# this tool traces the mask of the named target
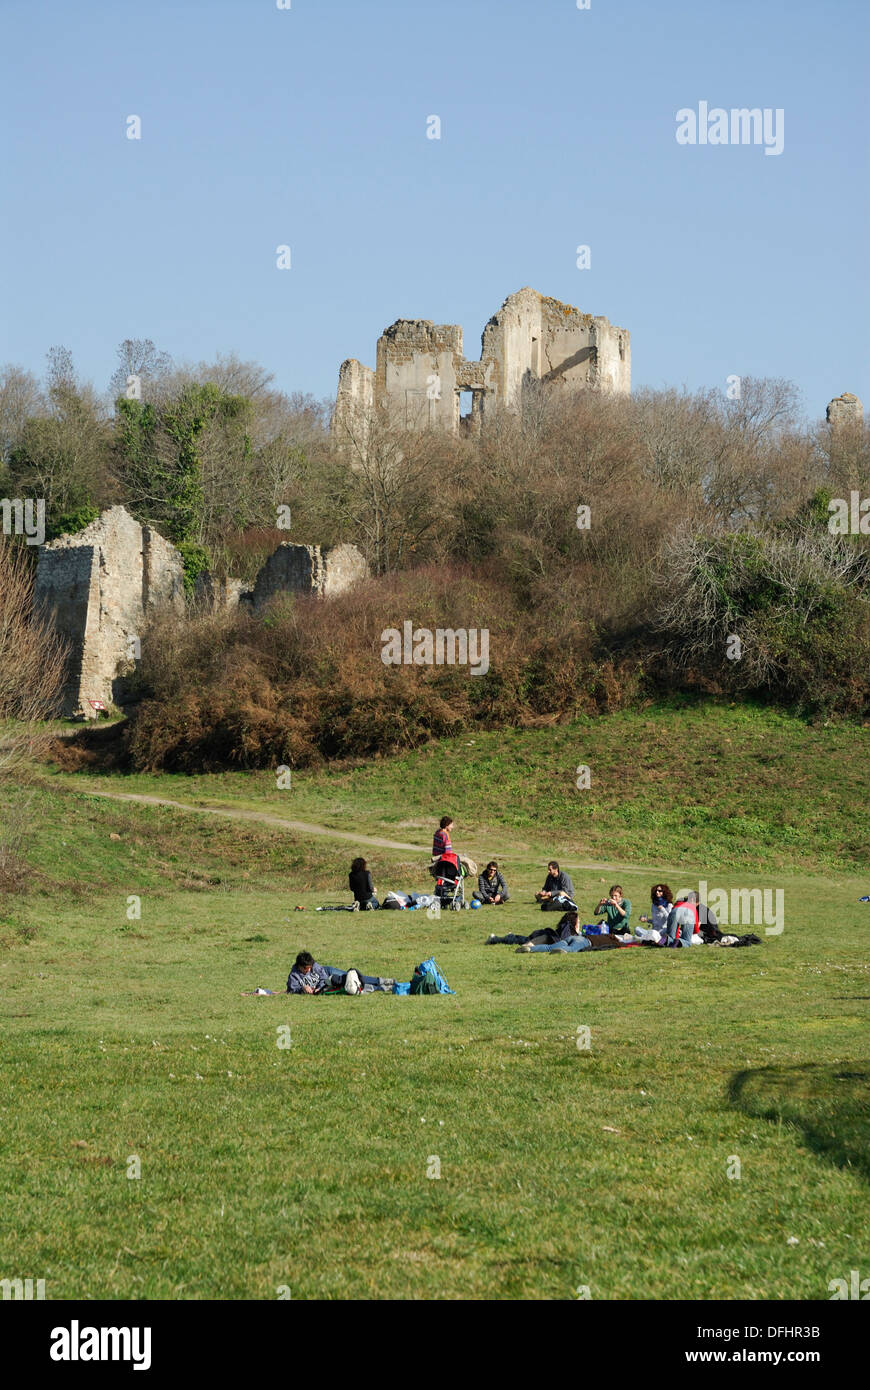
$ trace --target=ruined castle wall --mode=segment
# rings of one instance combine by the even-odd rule
[[[860,428],[863,422],[863,404],[855,394],[850,392],[844,392],[838,397],[833,399],[826,408],[826,421],[835,429],[847,429]]]
[[[147,612],[169,605],[183,612],[182,560],[177,551],[155,532],[142,528],[122,507],[113,507],[79,533],[58,538],[40,548],[34,592],[34,608],[46,617],[70,647],[62,704],[62,713],[94,715],[89,700],[113,701],[117,679],[131,668],[131,641],[141,635]]]
[[[325,598],[344,592],[368,576],[368,565],[361,551],[353,544],[342,544],[324,549],[324,574],[321,592]]]
[[[89,613],[98,609],[99,597],[98,571],[100,559],[94,546],[83,545],[72,549],[49,550],[45,545],[39,551],[34,591],[34,611],[48,621],[67,643],[68,651],[61,706],[63,714],[72,714],[78,706],[81,685],[90,683],[92,675],[83,671]]]
[[[515,409],[519,404],[524,381],[539,377],[543,354],[541,350],[542,328],[541,297],[531,290],[524,290],[509,298],[485,328],[482,340],[481,359],[488,364],[496,403]]]
[[[453,325],[435,325],[428,321],[398,320],[378,339],[375,399],[386,408],[392,421],[401,428],[416,429],[438,426],[453,430],[458,427],[459,403],[456,391],[458,375],[463,361],[462,329]]]
[[[182,556],[174,546],[152,528],[142,527],[143,578],[142,606],[146,617],[153,611],[171,609],[181,616],[185,609],[184,568]]]
[[[461,327],[454,325],[436,325],[427,320],[398,320],[379,339],[373,385],[373,407],[402,428],[417,429],[439,426],[455,432],[460,424],[459,391],[473,391],[472,423],[478,427],[487,413],[502,405],[514,409],[520,405],[525,390],[541,381],[546,388],[587,388],[622,394],[630,393],[630,334],[625,330],[527,287],[508,297],[482,333],[480,361],[469,361],[463,356]],[[371,372],[357,362],[345,362],[341,368],[334,420],[340,423],[349,416],[352,402],[371,401]]]
[[[261,611],[276,595],[288,593],[306,593],[324,597],[343,592],[368,574],[366,561],[358,549],[351,545],[322,548],[318,546],[294,544],[287,542],[279,546],[259,572],[250,598],[255,612]]]
[[[604,392],[616,394],[630,394],[631,376],[630,336],[627,331],[609,323],[608,318],[595,318],[595,340],[597,351],[597,380],[595,384]]]
[[[224,577],[217,578],[208,572],[201,572],[196,578],[194,586],[194,599],[198,608],[211,613],[235,610],[241,603],[251,600],[251,592],[242,580]]]
[[[338,390],[331,425],[333,436],[339,444],[354,441],[363,448],[368,435],[375,398],[375,372],[355,359],[347,359],[340,368]]]

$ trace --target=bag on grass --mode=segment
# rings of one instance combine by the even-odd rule
[[[387,892],[381,905],[382,909],[403,909],[407,908],[409,901],[408,895],[400,893],[391,890]]]
[[[577,910],[577,904],[566,895],[560,894],[549,899],[545,899],[541,905],[541,911],[557,911],[561,912]]]
[[[410,994],[455,994],[448,984],[433,957],[429,958],[415,968],[414,975],[410,983]]]

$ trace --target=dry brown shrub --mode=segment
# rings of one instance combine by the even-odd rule
[[[0,777],[19,768],[42,750],[51,736],[41,725],[55,713],[64,677],[65,648],[47,624],[32,614],[32,575],[25,550],[0,534]]]

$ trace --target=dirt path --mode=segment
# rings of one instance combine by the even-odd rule
[[[307,835],[325,837],[367,846],[412,852],[426,859],[430,856],[430,847],[351,831],[336,830],[322,825],[289,819],[265,812],[192,804],[148,794],[120,793],[90,789],[85,794],[115,801],[166,807],[196,814],[212,815],[239,821],[254,822]],[[589,870],[642,872],[654,875],[662,871],[653,866],[590,862],[568,861],[560,856],[559,861],[564,868]],[[526,849],[523,853],[513,851],[518,859],[537,860],[540,856]],[[512,852],[509,844],[498,849],[501,856]],[[473,846],[470,852],[480,860],[484,851],[475,851]]]
[[[288,819],[265,812],[190,804],[146,794],[116,793],[90,789],[86,794],[113,800],[165,807],[194,813],[214,815],[230,819],[255,822],[308,835],[321,836],[377,847],[411,851],[424,856],[428,853],[424,846],[352,832],[346,832],[315,824]]]

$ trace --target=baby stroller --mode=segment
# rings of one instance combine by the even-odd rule
[[[435,896],[442,909],[461,910],[467,906],[464,893],[464,880],[466,876],[466,868],[456,853],[451,852],[442,855],[435,867]]]

